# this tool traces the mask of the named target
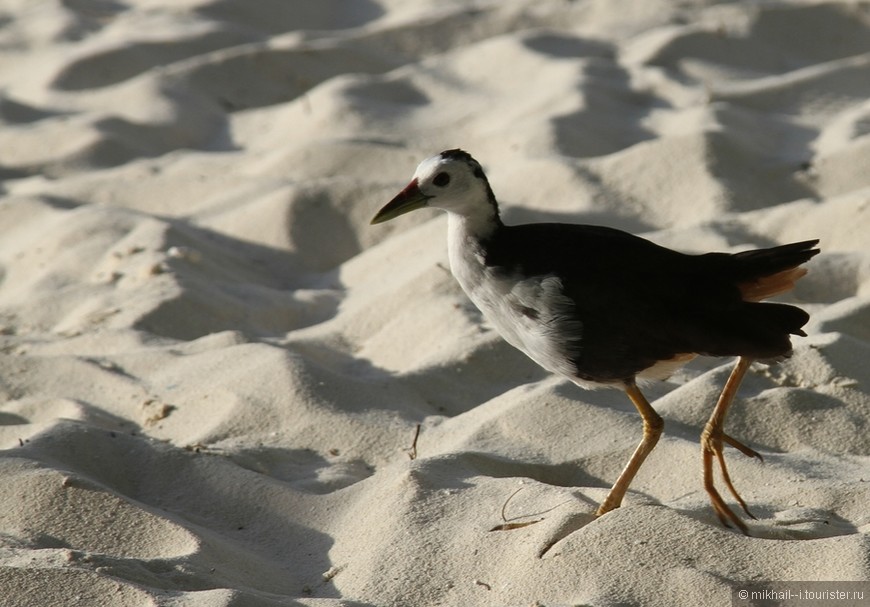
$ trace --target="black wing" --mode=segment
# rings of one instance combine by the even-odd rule
[[[582,326],[580,339],[572,340],[571,357],[581,378],[593,380],[628,379],[659,361],[690,353],[725,356],[740,355],[767,360],[789,354],[791,347],[789,333],[801,334],[800,328],[809,319],[806,313],[796,307],[780,304],[746,302],[739,284],[799,265],[816,253],[813,241],[732,255],[723,253],[690,255],[674,251],[628,233],[607,227],[565,224],[530,224],[503,228],[487,244],[486,264],[507,274],[556,275],[561,279],[565,294],[575,302],[575,318]]]

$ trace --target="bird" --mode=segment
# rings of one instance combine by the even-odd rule
[[[762,301],[790,290],[807,271],[803,265],[819,252],[817,239],[735,253],[688,254],[667,248],[646,239],[612,227],[564,223],[532,223],[507,226],[501,219],[498,202],[480,163],[462,149],[449,149],[420,162],[409,184],[375,214],[370,224],[380,224],[417,209],[429,207],[447,211],[447,250],[451,272],[468,297],[503,338],[543,368],[589,390],[605,387],[623,389],[643,420],[642,439],[595,513],[599,517],[619,507],[634,477],[662,435],[664,421],[639,389],[652,381],[665,379],[696,356],[736,357],[736,361],[700,437],[704,488],[720,523],[748,534],[748,528],[721,496],[714,480],[714,460],[718,465],[726,488],[749,517],[755,518],[731,481],[723,453],[724,443],[760,460],[762,455],[724,432],[725,419],[739,387],[752,362],[775,363],[792,355],[791,336],[807,336],[802,327],[810,320],[807,312],[793,305]]]

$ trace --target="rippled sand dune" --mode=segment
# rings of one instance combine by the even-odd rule
[[[0,4],[0,582],[3,605],[318,606],[727,605],[732,588],[753,580],[870,580],[870,12],[864,2],[704,3],[606,1],[424,2],[358,0],[12,1]],[[466,299],[447,269],[444,217],[428,211],[370,227],[371,216],[409,179],[419,160],[453,146],[465,148],[483,163],[509,223],[555,221],[614,225],[683,251],[731,251],[820,237],[822,252],[787,299],[812,313],[808,337],[795,339],[795,356],[780,365],[754,367],[729,418],[728,432],[764,454],[764,464],[728,452],[733,479],[757,516],[747,537],[720,526],[701,486],[698,437],[732,361],[700,358],[648,393],[667,424],[661,442],[638,476],[623,507],[595,521],[592,514],[641,436],[641,419],[619,391],[586,392],[545,373],[503,342]]]

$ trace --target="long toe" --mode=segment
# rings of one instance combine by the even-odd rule
[[[713,507],[721,523],[726,527],[732,527],[732,525],[740,530],[745,535],[749,535],[748,528],[745,524],[724,501],[715,489],[713,492],[708,492]]]
[[[746,503],[737,491],[732,482],[725,462],[723,453],[721,451],[715,454],[719,463],[724,483],[732,495],[741,506],[745,513],[751,518],[755,520],[756,518],[749,510]]]
[[[702,446],[702,461],[704,485],[712,506],[721,523],[727,527],[735,526],[745,535],[749,535],[747,526],[725,502],[714,485],[713,461],[714,455],[719,462],[726,484],[744,508],[746,509],[745,503],[735,491],[728,475],[722,455],[721,442],[710,436],[706,428],[701,440]]]
[[[736,439],[724,433],[722,435],[722,439],[726,444],[739,450],[746,456],[756,458],[760,461],[764,461],[760,453],[745,445]]]

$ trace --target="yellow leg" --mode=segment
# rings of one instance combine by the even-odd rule
[[[740,356],[701,435],[702,458],[704,487],[707,492],[719,520],[726,526],[730,526],[729,522],[741,530],[744,534],[748,534],[748,529],[745,525],[724,501],[715,486],[713,475],[713,461],[714,455],[718,462],[725,485],[750,518],[755,518],[749,511],[745,502],[733,486],[725,463],[722,446],[723,441],[740,450],[747,455],[760,458],[759,454],[724,433],[723,428],[728,409],[733,401],[741,382],[753,360]]]
[[[664,424],[663,420],[652,407],[637,387],[635,381],[626,381],[624,388],[626,393],[639,412],[643,420],[643,437],[636,449],[602,504],[598,508],[596,515],[600,516],[620,506],[623,498],[631,483],[644,461],[655,446],[662,432]]]

